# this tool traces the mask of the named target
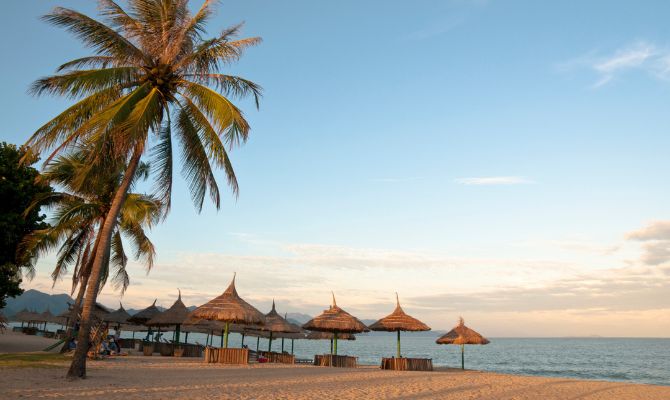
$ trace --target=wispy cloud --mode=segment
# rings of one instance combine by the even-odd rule
[[[640,261],[644,264],[653,266],[663,264],[670,261],[670,221],[655,221],[650,223],[644,228],[631,232],[626,235],[626,239],[635,241],[646,242],[643,246],[644,253],[642,255]]]
[[[475,177],[459,178],[454,181],[459,184],[468,185],[512,185],[527,184],[531,184],[535,183],[535,182],[527,178],[519,176],[496,176],[492,177]]]
[[[571,71],[577,69],[588,69],[595,73],[597,78],[591,87],[596,88],[603,87],[617,78],[629,72],[636,70],[645,72],[651,76],[663,80],[670,80],[670,50],[646,41],[638,41],[615,50],[608,54],[604,55],[593,52],[563,63],[558,66],[559,71]]]

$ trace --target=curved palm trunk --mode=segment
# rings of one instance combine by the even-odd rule
[[[103,265],[108,260],[111,243],[111,238],[122,206],[124,202],[141,158],[142,148],[138,146],[128,164],[122,181],[115,194],[106,219],[98,234],[100,238],[99,246],[96,251],[85,295],[78,338],[78,344],[70,367],[67,374],[67,379],[86,378],[86,360],[89,344],[89,336],[91,328],[91,318],[97,297],[99,283]]]
[[[77,320],[88,282],[90,276],[90,272],[94,260],[92,256],[83,269],[79,285],[78,293],[74,303],[71,315],[74,316],[72,325],[68,325],[65,337],[67,338],[61,350],[61,353],[68,351],[70,338],[78,333],[73,331]],[[97,251],[100,240],[100,236],[98,235],[95,240],[93,250],[94,255]],[[101,221],[101,227],[104,222],[104,217]]]

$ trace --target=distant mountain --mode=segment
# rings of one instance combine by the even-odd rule
[[[312,316],[306,314],[300,313],[287,313],[287,320],[292,323],[296,324],[301,325],[307,322],[313,318]]]
[[[49,309],[52,314],[57,315],[68,309],[68,302],[73,303],[74,301],[68,294],[60,294],[52,295],[33,289],[25,291],[22,295],[15,298],[7,298],[7,307],[1,311],[7,316],[12,316],[25,308],[26,309],[40,313]]]
[[[144,309],[126,309],[126,312],[131,316],[143,310]],[[193,311],[198,306],[189,306],[186,308],[190,311]],[[166,310],[167,309],[166,307],[158,306],[156,307],[162,312]]]
[[[368,319],[362,319],[361,322],[362,322],[367,326],[369,326],[376,322],[378,320]]]

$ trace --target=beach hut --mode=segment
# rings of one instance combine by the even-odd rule
[[[370,330],[375,331],[397,332],[397,352],[396,357],[401,358],[401,350],[400,331],[429,331],[431,328],[417,319],[406,314],[400,305],[398,296],[396,292],[396,308],[392,313],[369,326]]]
[[[353,357],[337,357],[337,349],[338,335],[342,333],[359,333],[369,331],[368,327],[358,319],[337,306],[334,292],[333,294],[333,303],[331,307],[320,315],[305,323],[301,328],[313,331],[329,332],[333,333],[333,350],[327,359],[315,357],[315,364],[320,365],[341,366],[356,367],[356,359]]]
[[[461,346],[461,353],[462,369],[464,369],[464,345],[468,344],[483,345],[490,343],[490,341],[482,336],[482,335],[464,325],[464,319],[461,317],[457,326],[436,340],[436,344],[453,344]]]
[[[22,322],[21,323],[21,327],[23,328],[25,322],[28,322],[28,319],[29,311],[25,308],[20,311],[16,313],[12,319],[16,321]]]
[[[223,350],[242,350],[244,351],[215,352],[206,350],[206,362],[235,363],[248,363],[249,358],[247,349],[228,349],[228,336],[231,324],[252,325],[264,325],[265,321],[264,315],[259,311],[241,298],[236,291],[234,275],[229,287],[219,296],[192,311],[189,315],[189,320],[194,321],[202,320],[217,321],[224,323],[224,331]]]
[[[174,341],[178,344],[180,340],[180,330],[181,326],[187,318],[189,314],[189,311],[182,301],[181,298],[181,293],[179,290],[178,298],[170,308],[156,315],[145,323],[147,326],[166,327],[175,326],[174,336]]]

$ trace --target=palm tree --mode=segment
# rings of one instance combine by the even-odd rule
[[[115,168],[110,171],[100,171],[81,185],[75,187],[73,179],[79,170],[85,167],[86,153],[82,151],[55,158],[43,172],[40,179],[64,188],[64,191],[45,194],[36,198],[26,212],[38,206],[45,206],[53,210],[52,225],[44,229],[34,231],[24,238],[19,249],[28,266],[28,276],[34,275],[34,263],[42,255],[57,248],[57,260],[52,276],[54,284],[66,274],[69,266],[74,265],[72,292],[79,286],[74,308],[78,312],[87,285],[94,254],[98,242],[97,231],[104,222],[114,193],[122,177],[122,170]],[[160,202],[152,197],[140,194],[130,193],[123,204],[112,239],[111,256],[104,264],[98,287],[100,291],[108,279],[111,267],[114,271],[111,283],[123,293],[129,285],[129,278],[126,268],[128,259],[122,237],[130,239],[135,249],[134,258],[144,262],[148,270],[152,268],[155,252],[154,247],[144,231],[158,222],[162,212]],[[136,173],[136,180],[140,178],[146,179],[147,165],[142,164]]]
[[[91,153],[87,161],[88,171],[81,172],[78,180],[83,182],[85,176],[110,160],[121,160],[126,167],[121,183],[114,194],[108,214],[98,234],[99,239],[90,276],[91,282],[98,282],[117,219],[142,156],[148,153],[152,158],[157,194],[165,207],[165,213],[169,210],[172,185],[173,163],[173,140],[177,139],[181,148],[184,175],[187,180],[196,208],[200,211],[207,191],[218,209],[220,205],[220,194],[212,168],[223,168],[233,193],[238,194],[237,180],[226,150],[248,140],[249,126],[242,113],[229,98],[254,97],[257,108],[261,89],[254,83],[241,77],[220,73],[223,67],[238,60],[245,49],[260,42],[260,38],[235,39],[240,29],[240,25],[223,30],[219,35],[209,39],[204,38],[205,24],[213,12],[212,1],[206,0],[194,15],[189,11],[188,0],[128,0],[128,12],[111,0],[99,0],[99,7],[107,25],[71,9],[57,8],[43,18],[48,22],[67,29],[94,51],[94,55],[73,60],[60,66],[57,74],[36,81],[31,89],[35,95],[52,94],[77,99],[76,103],[37,130],[27,143],[36,153],[51,150],[46,162],[76,144],[101,149]],[[97,294],[95,285],[87,285],[78,347],[68,374],[68,378],[85,377],[86,350],[90,328],[90,317]]]

